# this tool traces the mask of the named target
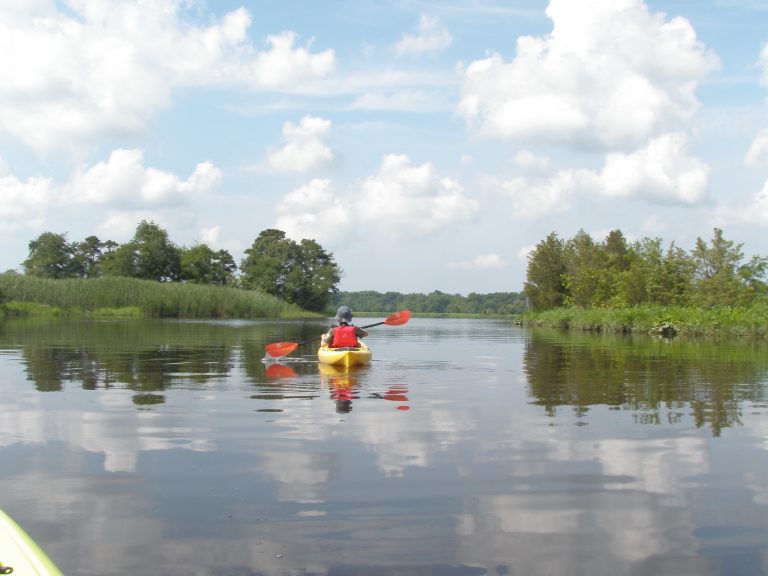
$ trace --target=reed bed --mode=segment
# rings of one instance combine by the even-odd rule
[[[768,338],[768,303],[761,303],[748,307],[721,306],[705,309],[681,307],[644,306],[625,308],[561,308],[538,312],[528,312],[520,317],[519,323],[526,326],[537,326],[597,332],[632,333],[649,333],[670,336],[674,335],[691,336],[727,336],[731,337]]]
[[[10,273],[0,274],[0,289],[10,309],[23,310],[26,302],[47,306],[54,310],[62,310],[69,314],[83,314],[108,316],[135,315],[153,318],[175,317],[180,318],[271,318],[307,315],[302,310],[263,292],[216,286],[178,283],[166,283],[122,277],[106,277],[102,278],[54,280]]]

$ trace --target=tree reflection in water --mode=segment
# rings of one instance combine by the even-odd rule
[[[768,358],[764,346],[737,342],[722,342],[660,339],[648,337],[634,338],[630,336],[598,338],[592,336],[564,335],[546,331],[534,331],[526,345],[523,362],[532,397],[553,417],[560,407],[570,406],[577,415],[585,415],[591,406],[606,405],[614,409],[635,411],[635,421],[641,424],[657,424],[663,421],[673,424],[679,421],[683,412],[691,412],[698,427],[710,426],[715,436],[719,436],[723,428],[741,424],[739,405],[744,401],[765,402],[764,381],[768,366]]]

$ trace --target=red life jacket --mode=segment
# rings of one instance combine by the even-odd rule
[[[342,325],[334,328],[333,333],[333,340],[331,346],[335,348],[340,347],[355,347],[359,346],[359,342],[355,333],[356,327],[352,325]]]

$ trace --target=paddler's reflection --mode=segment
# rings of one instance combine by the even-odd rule
[[[359,381],[354,368],[346,368],[320,363],[318,365],[323,385],[327,386],[330,392],[330,397],[336,404],[336,413],[349,413],[352,408],[352,401],[358,398],[357,392],[359,388]]]
[[[352,401],[359,398],[360,378],[366,371],[366,367],[347,368],[318,363],[322,384],[328,387],[331,399],[336,403],[336,413],[349,413],[352,409]],[[367,398],[382,399],[395,403],[395,409],[401,411],[409,411],[408,385],[402,384],[394,384],[389,386],[385,393],[373,392]]]

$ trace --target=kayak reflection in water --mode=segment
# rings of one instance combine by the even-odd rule
[[[368,335],[368,331],[352,324],[353,315],[351,309],[347,306],[342,305],[338,309],[334,320],[338,326],[331,327],[321,338],[322,345],[331,348],[352,347],[356,347],[360,346],[359,338],[363,338]]]
[[[359,382],[353,371],[348,369],[320,363],[318,365],[321,376],[321,381],[328,386],[330,393],[330,397],[336,404],[336,412],[342,414],[349,413],[352,409],[352,401],[358,398]]]

